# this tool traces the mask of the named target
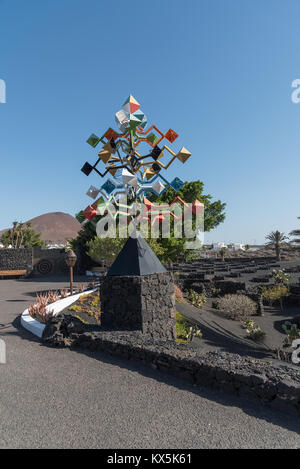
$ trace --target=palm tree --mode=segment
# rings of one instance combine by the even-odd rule
[[[219,252],[223,262],[224,260],[225,262],[225,257],[227,252],[227,248],[226,247],[222,247]]]
[[[21,229],[22,231],[21,223],[18,222],[16,226],[16,236],[15,247],[16,249],[20,247],[19,239],[21,235]]]
[[[27,223],[26,222],[25,227],[23,222],[13,222],[13,228],[9,229],[4,232],[0,238],[0,240],[6,248],[10,245],[15,249],[21,248],[21,247],[44,246],[45,244],[40,237],[41,235],[30,228],[31,224]]]
[[[24,227],[24,223],[20,222],[19,225],[20,236],[21,236],[19,244],[19,246],[17,247],[21,248],[23,244],[23,241],[25,232]]]
[[[279,260],[281,259],[281,248],[284,241],[288,240],[288,237],[284,235],[286,234],[280,232],[277,230],[278,231],[273,231],[269,233],[270,234],[265,237],[268,241],[266,244],[275,248],[276,255],[276,259]]]
[[[296,238],[292,240],[292,242],[297,243],[299,243],[300,245],[300,231],[299,229],[295,229],[297,230],[294,230],[290,232],[290,236],[296,236]],[[300,219],[300,217],[297,218]]]
[[[11,242],[12,248],[15,248],[14,242],[15,240],[15,234],[17,230],[18,223],[19,222],[15,221],[13,223],[13,227],[10,231],[9,229],[9,233],[11,237]]]

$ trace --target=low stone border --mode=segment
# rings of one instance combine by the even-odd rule
[[[294,365],[282,364],[274,360],[266,361],[256,359],[249,357],[242,357],[236,354],[215,351],[199,355],[199,350],[195,347],[176,343],[172,341],[161,342],[138,331],[116,331],[100,329],[94,326],[85,326],[76,318],[66,315],[62,315],[51,319],[44,332],[43,343],[55,346],[67,346],[73,348],[82,348],[97,351],[107,352],[128,359],[138,359],[152,367],[187,380],[196,385],[208,386],[241,396],[255,398],[279,410],[300,415],[300,369]]]
[[[42,338],[46,325],[39,322],[35,319],[29,314],[28,309],[26,309],[21,316],[21,325],[27,330],[38,337]],[[46,309],[48,311],[53,311],[55,316],[63,310],[78,300],[82,296],[93,292],[98,289],[94,289],[88,291],[82,292],[59,300],[47,306]]]

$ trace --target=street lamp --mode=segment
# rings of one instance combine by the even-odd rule
[[[73,295],[73,267],[75,266],[77,258],[76,254],[71,250],[66,253],[65,260],[67,265],[70,269],[70,295]]]

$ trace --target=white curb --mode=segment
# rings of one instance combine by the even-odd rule
[[[46,325],[39,322],[30,315],[27,308],[21,315],[21,325],[27,330],[38,337],[41,338]],[[60,312],[78,300],[81,296],[92,293],[98,289],[93,289],[88,291],[87,291],[67,297],[50,304],[46,307],[46,311],[53,310],[55,316]]]

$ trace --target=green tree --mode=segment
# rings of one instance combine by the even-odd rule
[[[88,247],[87,253],[94,261],[99,262],[104,261],[108,264],[111,264],[125,244],[126,239],[122,238],[100,238],[96,236],[92,239],[86,243],[87,249]]]
[[[149,196],[149,200],[154,203],[172,203],[174,199],[178,196],[188,203],[193,203],[196,199],[203,203],[205,207],[204,220],[204,230],[209,231],[213,229],[223,222],[225,218],[224,212],[226,204],[219,201],[212,201],[212,196],[203,194],[203,190],[204,184],[200,181],[194,181],[192,182],[186,182],[180,191],[177,192],[171,188],[167,189],[162,196],[158,197],[154,195]],[[151,239],[146,238],[146,240],[157,256],[162,262],[184,260],[188,260],[198,255],[192,249],[186,249],[186,238],[177,238],[171,235],[171,238],[166,238],[160,237],[156,239]],[[100,249],[100,244],[95,243],[89,244],[96,236],[96,225],[101,216],[97,216],[92,222],[86,222],[76,238],[70,240],[70,244],[73,250],[80,250],[89,254],[91,246],[97,246],[97,249]],[[197,228],[194,223],[193,230]],[[171,227],[171,233],[172,235],[172,225]]]
[[[33,230],[30,223],[25,224],[20,222],[15,221],[12,228],[6,231],[2,234],[1,241],[6,248],[11,245],[13,249],[23,248],[27,248],[35,246],[45,246],[46,244],[41,238],[41,233],[38,233]]]
[[[160,197],[153,194],[148,197],[150,201],[157,204],[171,204],[177,196],[187,203],[193,203],[197,200],[204,204],[204,231],[209,231],[215,228],[224,221],[225,217],[225,212],[224,212],[226,204],[219,201],[212,201],[212,196],[210,195],[203,194],[204,183],[198,180],[197,181],[185,182],[184,186],[177,192],[172,188],[170,186]],[[190,240],[184,237],[178,238],[174,236],[173,225],[171,220],[171,238],[165,238],[159,237],[158,242],[164,247],[164,261],[179,261],[188,260],[198,256],[197,252],[186,248],[186,242]],[[196,231],[200,229],[200,227],[196,225],[196,217],[193,217],[193,230]]]
[[[275,285],[269,288],[264,288],[262,291],[262,298],[267,301],[268,301],[270,306],[272,306],[275,301],[279,301],[280,305],[281,311],[283,311],[283,298],[289,296],[289,289],[286,285],[280,284],[282,285]]]
[[[281,248],[284,243],[284,242],[288,240],[288,237],[284,235],[286,234],[280,232],[277,230],[278,231],[273,231],[269,233],[266,237],[267,241],[266,245],[274,247],[276,255],[276,259],[279,260],[281,259]]]
[[[208,232],[215,228],[225,220],[225,211],[226,203],[222,203],[220,200],[212,201],[212,196],[208,194],[203,194],[204,183],[198,180],[197,181],[185,182],[184,186],[180,190],[176,192],[173,188],[169,187],[161,196],[151,195],[148,200],[157,203],[166,203],[171,204],[177,196],[179,197],[187,203],[192,203],[196,200],[204,204],[205,209],[204,216],[204,231]]]
[[[101,216],[97,216],[93,221],[94,222],[89,221],[84,224],[78,234],[76,238],[69,240],[69,244],[74,251],[80,250],[83,252],[87,252],[88,248],[87,243],[96,237],[96,223],[100,220]]]
[[[115,259],[123,247],[127,240],[126,238],[100,238],[96,236],[92,239],[86,243],[87,249],[87,255],[97,262],[104,261],[108,264],[111,264]],[[154,239],[146,239],[146,240],[150,247],[161,261],[168,260],[168,257],[164,250],[163,246]]]
[[[227,249],[226,247],[222,247],[219,252],[223,262],[224,260],[225,262],[225,258],[227,253]]]
[[[146,240],[150,246],[154,251],[159,259],[163,262],[171,262],[184,261],[192,259],[198,257],[198,253],[195,253],[192,249],[187,249],[185,245],[187,239],[183,238],[175,238],[171,236],[170,238],[163,238],[151,239],[147,238]],[[154,244],[154,249],[152,248]]]
[[[162,262],[168,261],[164,247],[159,243],[157,239],[153,238],[149,238],[145,240],[149,245],[150,247],[156,255],[160,260]]]
[[[300,229],[296,229],[290,232],[290,236],[294,236],[297,238],[292,239],[292,242],[299,244],[300,244]],[[300,219],[300,217],[297,218]]]

